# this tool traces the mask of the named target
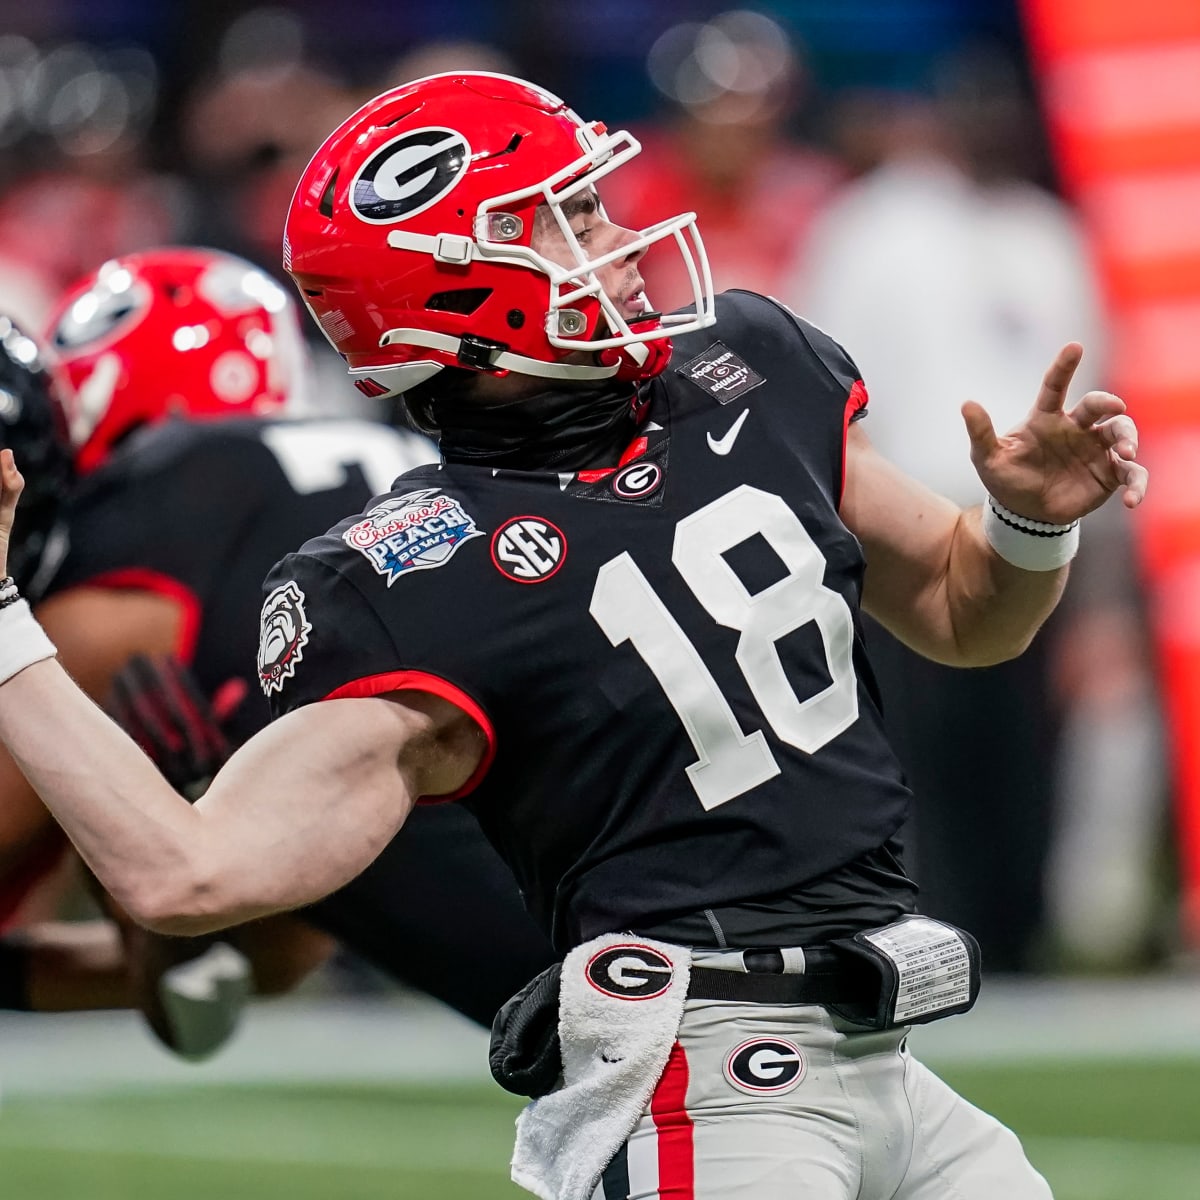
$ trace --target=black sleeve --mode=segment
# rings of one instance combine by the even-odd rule
[[[319,556],[303,552],[287,556],[272,570],[264,584],[266,595],[261,615],[258,657],[258,677],[274,718],[318,701],[338,698],[367,697],[408,690],[432,693],[454,704],[478,723],[488,745],[474,774],[452,794],[420,797],[421,804],[455,800],[469,794],[488,773],[497,748],[494,723],[480,703],[446,676],[406,660],[379,615],[351,579]]]
[[[258,670],[260,683],[275,717],[337,694],[374,694],[369,681],[394,677],[405,670],[388,630],[355,585],[334,567],[312,555],[302,552],[287,556],[273,568],[264,583],[265,598],[260,619]]]
[[[816,373],[830,380],[832,396],[840,398],[842,405],[857,388],[853,419],[858,419],[866,413],[866,392],[859,369],[847,351],[825,331],[795,313],[786,305],[774,298],[743,291],[726,293],[730,298],[737,297],[735,311],[743,322],[750,322],[778,341],[780,346],[795,353],[798,349]]]

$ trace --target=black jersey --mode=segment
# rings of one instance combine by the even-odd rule
[[[605,931],[660,929],[669,917],[790,894],[888,846],[905,817],[909,793],[886,739],[859,628],[863,549],[838,517],[848,423],[867,399],[854,365],[832,339],[770,300],[747,293],[725,293],[712,329],[676,339],[671,368],[645,388],[642,433],[617,470],[560,474],[448,463],[408,472],[388,496],[283,560],[268,579],[260,663],[263,686],[278,712],[331,696],[425,688],[456,700],[487,732],[490,750],[462,794],[520,880],[528,904],[562,949]]]
[[[177,648],[208,695],[231,680],[242,680],[247,697],[232,715],[231,739],[240,742],[266,724],[271,716],[257,683],[256,642],[263,576],[281,554],[391,485],[396,475],[436,456],[427,441],[374,422],[345,419],[235,421],[172,421],[137,434],[99,470],[85,478],[67,514],[66,551],[45,588],[46,596],[81,585],[147,589],[165,593],[185,606],[184,644]],[[550,960],[551,949],[524,912],[512,878],[467,812],[441,809],[420,814],[360,877],[303,914],[400,980],[422,988],[478,1020],[488,1022],[498,1005]],[[442,924],[434,930],[425,915],[432,907]],[[432,877],[424,863],[440,862],[442,874]]]
[[[389,488],[396,474],[435,457],[427,442],[372,422],[352,420],[232,420],[218,422],[174,420],[135,433],[100,469],[84,477],[67,510],[65,547],[51,547],[58,560],[42,596],[83,585],[158,591],[181,603],[186,617],[177,656],[189,664],[206,695],[230,679],[246,680],[252,692],[234,715],[231,736],[238,743],[264,725],[271,716],[256,685],[254,669],[262,576],[278,557],[346,511]]]

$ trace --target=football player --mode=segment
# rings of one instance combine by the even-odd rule
[[[907,1026],[968,1009],[980,982],[970,934],[919,914],[896,839],[911,797],[886,740],[858,622],[862,606],[924,654],[968,667],[1019,654],[1058,600],[1083,516],[1117,492],[1134,508],[1148,484],[1124,402],[1100,391],[1063,405],[1082,348],[1068,344],[1051,363],[1025,422],[1001,437],[978,404],[963,409],[984,503],[965,511],[923,489],[874,453],[863,430],[867,393],[850,358],[830,337],[768,298],[736,291],[714,296],[692,213],[634,232],[613,222],[600,202],[605,178],[639,150],[633,137],[584,120],[542,88],[501,76],[458,74],[429,77],[375,98],[330,135],[300,179],[287,220],[283,258],[308,306],[364,391],[402,396],[417,420],[438,431],[445,462],[409,471],[389,493],[282,560],[268,578],[258,675],[279,719],[237,751],[196,806],[188,806],[50,660],[54,646],[8,584],[0,594],[0,733],[97,874],[138,920],[161,930],[199,933],[310,902],[352,879],[423,802],[465,801],[516,874],[531,910],[566,958],[501,1016],[496,1073],[529,1080],[522,1053],[546,1060],[519,1125],[513,1177],[543,1197],[676,1196],[870,1198],[1044,1198],[1049,1191],[1009,1131],[958,1097],[907,1052]],[[682,254],[694,303],[670,316],[652,310],[638,270],[643,254]],[[4,451],[0,533],[11,520],[22,478]]]
[[[347,419],[288,421],[281,413],[304,371],[294,304],[276,282],[243,260],[206,250],[171,248],[141,252],[106,264],[62,298],[48,335],[61,375],[78,484],[34,583],[39,617],[56,632],[62,661],[94,698],[106,701],[118,672],[135,656],[171,657],[189,665],[202,694],[218,696],[224,718],[213,739],[216,720],[202,700],[190,703],[187,683],[146,666],[124,690],[126,718],[160,708],[163,721],[184,713],[184,751],[194,730],[205,747],[240,741],[266,723],[269,713],[256,681],[254,631],[264,573],[289,548],[390,485],[394,476],[436,455],[427,440],[374,423]],[[504,998],[552,957],[548,945],[523,911],[512,878],[467,813],[452,807],[429,813],[352,884],[298,918],[287,917],[239,931],[233,941],[253,963],[259,992],[285,991],[331,953],[337,938],[395,977],[486,1023]],[[107,1006],[121,993],[125,959],[107,927],[42,927],[8,943],[9,977],[17,977],[14,955],[21,955],[24,979],[9,986],[41,1009]],[[7,756],[0,763],[7,853],[3,917],[8,919],[64,840]],[[163,1040],[195,1057],[212,1050],[218,1038],[208,1010],[194,1014],[204,1030],[173,1032],[156,994],[157,970],[146,973],[148,953],[165,970],[204,951],[199,943],[156,944],[126,925],[126,943],[138,947],[139,999]],[[214,1001],[237,998],[232,957],[214,957]],[[25,554],[43,535],[29,530],[24,505],[17,543]],[[214,748],[191,782],[220,763]],[[147,747],[168,767],[169,742]],[[184,999],[170,997],[185,1026]],[[31,458],[29,437],[14,447]],[[438,919],[415,918],[428,904]],[[44,488],[59,478],[47,468]]]

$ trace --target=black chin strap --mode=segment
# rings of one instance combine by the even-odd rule
[[[635,434],[637,423],[633,407],[638,395],[632,384],[607,381],[600,385],[539,393],[503,405],[485,406],[474,400],[449,396],[433,400],[432,415],[440,432],[439,445],[447,461],[529,470],[575,470],[614,465]]]

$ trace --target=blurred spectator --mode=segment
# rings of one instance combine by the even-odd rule
[[[223,36],[213,68],[186,99],[181,120],[183,145],[190,171],[201,198],[198,241],[247,257],[267,270],[280,275],[283,220],[298,177],[327,133],[354,109],[358,99],[339,81],[305,58],[304,29],[298,17],[280,9],[256,9],[233,22]]]
[[[1084,547],[1072,569],[1071,582],[1053,622],[1055,691],[1063,716],[1055,779],[1056,803],[1047,873],[1046,953],[1049,961],[1071,968],[1126,970],[1161,960],[1175,938],[1170,874],[1164,851],[1170,837],[1166,746],[1155,680],[1148,665],[1152,656],[1145,598],[1135,571],[1128,513],[1116,506],[1110,513],[1100,509],[1088,519]]]
[[[155,107],[157,76],[152,58],[142,50],[126,48],[103,51],[71,42],[45,50],[19,37],[0,37],[0,93],[20,100],[4,107],[0,132],[7,178],[0,199],[0,265],[5,309],[38,326],[45,320],[50,303],[64,287],[108,258],[151,245],[180,239],[187,229],[189,212],[182,184],[147,167],[145,135]]]
[[[467,40],[449,40],[426,43],[397,60],[362,98],[363,103],[374,95],[431,75],[455,71],[484,72],[522,77],[520,68],[508,54],[497,47],[484,43]]]
[[[304,25],[296,14],[277,9],[254,9],[232,22],[222,35],[213,65],[185,100],[181,118],[183,149],[198,200],[197,241],[241,255],[282,279],[281,248],[284,217],[299,175],[327,133],[357,106],[360,99],[340,81],[308,60]],[[298,414],[347,413],[375,416],[378,408],[352,388],[341,359],[332,351],[313,322],[304,317],[303,331],[313,351],[311,386],[295,409]]]
[[[696,210],[717,291],[737,287],[779,295],[785,266],[804,240],[813,217],[842,175],[832,159],[787,137],[787,124],[804,95],[804,69],[784,29],[760,13],[740,11],[724,13],[706,24],[680,24],[665,32],[652,47],[647,64],[656,86],[674,105],[664,125],[636,131],[645,151],[607,181],[602,198],[609,211],[624,224],[641,228],[680,211]],[[667,312],[691,295],[676,255],[648,256],[640,265],[652,303]]]
[[[973,52],[943,63],[931,97],[857,97],[839,127],[852,158],[868,170],[823,213],[785,296],[853,350],[871,396],[869,433],[881,452],[936,490],[967,506],[982,495],[957,410],[967,397],[983,403],[1001,433],[1016,423],[1053,354],[1067,340],[1081,340],[1087,352],[1072,389],[1072,401],[1102,381],[1105,336],[1096,285],[1076,218],[1056,197],[1029,182],[1037,117],[1023,99],[1012,66],[989,53]],[[928,663],[874,627],[872,641],[890,725],[916,794],[915,849],[927,910],[973,929],[993,970],[1029,967],[1044,916],[1044,870],[1053,826],[1056,710],[1049,687],[1053,631],[1043,634],[1022,659],[983,671],[959,672]],[[1094,669],[1074,669],[1065,717],[1071,761],[1063,764],[1065,839],[1052,855],[1058,879],[1074,881],[1071,901],[1057,892],[1055,940],[1062,944],[1080,938],[1078,883],[1097,865],[1080,825],[1116,806],[1146,808],[1125,785],[1131,772],[1153,788],[1156,771],[1145,703],[1151,689],[1144,655],[1125,643],[1116,698],[1107,656],[1091,654]],[[1101,583],[1074,596],[1075,621],[1092,631],[1126,610]],[[1105,712],[1106,752],[1126,759],[1126,771],[1094,779],[1099,747],[1083,714]],[[1098,579],[1130,571],[1106,557]],[[1100,552],[1087,530],[1080,559]]]

